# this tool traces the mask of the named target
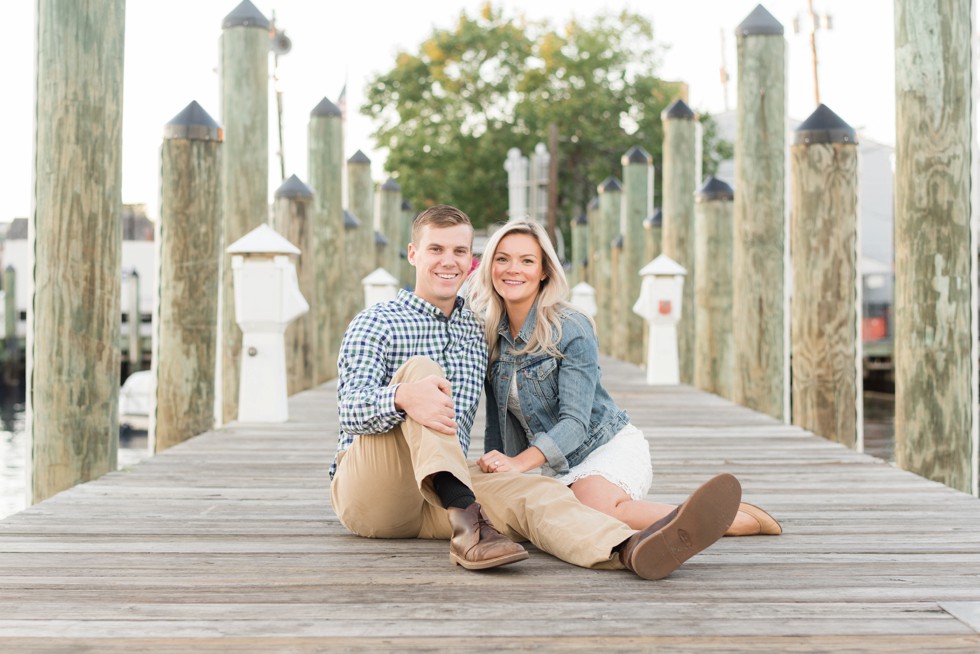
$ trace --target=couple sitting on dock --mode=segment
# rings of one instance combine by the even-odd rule
[[[646,579],[661,579],[724,535],[776,534],[782,529],[759,507],[741,503],[741,487],[734,475],[720,474],[700,486],[678,507],[643,500],[653,479],[648,442],[600,384],[597,337],[592,319],[565,302],[569,286],[549,238],[536,222],[510,222],[495,233],[469,285],[469,308],[457,294],[470,269],[474,231],[467,215],[453,207],[439,204],[416,217],[407,259],[417,269],[414,290],[363,310],[349,325],[338,357],[340,434],[337,456],[330,470],[333,507],[348,530],[364,537],[449,539],[451,562],[468,569],[487,569],[528,559],[524,540],[567,562],[591,569],[627,569]],[[465,459],[482,388],[487,394],[485,453],[474,463]],[[542,474],[522,474],[540,467]]]

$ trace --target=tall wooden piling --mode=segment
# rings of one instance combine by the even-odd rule
[[[649,261],[644,261],[645,247],[645,231],[643,221],[649,214],[650,183],[652,168],[652,157],[641,146],[633,146],[622,156],[623,176],[623,205],[620,228],[623,238],[622,282],[619,289],[620,307],[616,320],[623,323],[623,340],[619,358],[637,365],[644,364],[643,346],[646,322],[631,309],[639,297],[641,281],[639,270]]]
[[[149,438],[151,452],[158,452],[213,428],[215,423],[216,359],[218,350],[219,280],[222,257],[221,183],[222,129],[197,102],[192,102],[164,127],[164,139],[161,149],[161,215],[155,227],[158,299],[154,308],[151,372],[155,379],[156,392],[150,413]]]
[[[682,301],[682,313],[677,325],[679,374],[681,382],[687,384],[693,383],[694,372],[696,311],[691,310],[694,306],[694,290],[696,285],[694,196],[696,181],[697,121],[694,113],[683,100],[677,99],[661,113],[664,132],[663,157],[663,220],[662,251],[687,270]]]
[[[347,279],[346,236],[344,226],[343,191],[343,172],[344,168],[342,111],[325,96],[311,112],[308,127],[308,168],[309,182],[314,194],[312,209],[315,268],[315,290],[311,307],[316,320],[314,374],[317,385],[337,377],[337,359],[341,341],[347,322],[348,307],[352,304],[350,283]]]
[[[596,301],[598,309],[596,320],[600,351],[606,354],[612,354],[613,323],[620,318],[613,316],[613,276],[612,257],[613,241],[618,235],[619,229],[622,194],[622,185],[616,177],[609,177],[597,187],[599,200],[598,217],[596,229],[596,267],[593,285],[596,291]]]
[[[348,251],[358,253],[358,258],[352,262],[351,271],[356,270],[359,276],[355,284],[360,289],[360,280],[376,268],[375,214],[374,209],[375,189],[371,174],[371,160],[359,149],[347,160],[348,200],[348,209],[360,222],[356,246],[352,245]],[[360,292],[359,308],[363,308],[363,292]]]
[[[644,239],[644,260],[648,263],[650,262],[662,253],[662,210],[656,207],[653,212],[644,220],[644,228],[645,232]]]
[[[979,157],[970,147],[978,138],[973,131],[976,91],[971,88],[971,2],[943,0],[928,6],[917,0],[895,0],[897,142],[896,146],[894,351],[895,369],[895,458],[899,466],[966,492],[978,493],[977,356],[977,245],[970,221],[975,225],[980,198],[978,173],[970,165]]]
[[[788,362],[786,343],[785,296],[785,210],[784,206],[785,148],[785,42],[782,25],[760,5],[737,27],[738,83],[735,152],[735,186],[737,192],[734,204],[733,303],[735,373],[733,396],[737,403],[781,419],[786,415]]]
[[[301,251],[295,266],[300,290],[311,309],[294,320],[287,326],[284,336],[286,361],[287,393],[292,394],[315,386],[315,375],[314,364],[318,357],[316,350],[316,290],[315,286],[316,266],[316,246],[313,233],[313,191],[296,176],[292,174],[275,192],[273,227]]]
[[[142,370],[143,348],[143,341],[140,329],[142,322],[142,315],[140,310],[141,294],[139,271],[134,268],[126,276],[127,286],[126,291],[128,295],[127,330],[128,351],[127,366],[129,374]]]
[[[387,243],[384,252],[384,268],[398,280],[401,275],[401,259],[399,255],[400,250],[406,248],[406,244],[400,242],[400,230],[402,197],[401,188],[395,179],[389,177],[379,189],[379,213],[381,233],[385,236]]]
[[[695,283],[693,303],[687,311],[695,314],[694,357],[693,382],[696,387],[728,399],[732,397],[733,369],[732,303],[733,191],[729,185],[714,177],[710,177],[695,195],[694,256],[694,275]]]
[[[626,268],[625,241],[623,234],[617,229],[617,234],[613,241],[610,253],[612,274],[611,291],[611,328],[609,348],[609,354],[616,359],[626,360],[627,341],[626,312],[631,311],[632,303],[627,306],[624,288],[627,284],[628,272]]]
[[[599,198],[597,194],[589,202],[586,209],[588,254],[588,264],[586,268],[586,276],[585,281],[595,288],[598,282],[599,250],[598,252],[599,228],[601,220],[599,210]]]
[[[398,254],[400,261],[400,269],[401,273],[399,278],[403,288],[414,287],[415,282],[414,267],[410,265],[407,259],[407,247],[412,239],[412,230],[415,214],[411,203],[407,200],[403,199],[399,234],[400,234],[398,250]]]
[[[221,41],[221,104],[225,138],[222,159],[223,243],[230,245],[258,226],[269,222],[268,190],[268,82],[269,22],[249,0],[244,1],[223,19]],[[222,375],[220,389],[221,414],[218,420],[223,423],[237,419],[238,409],[242,335],[235,318],[233,279],[230,255],[223,260],[220,324],[221,347],[219,352]]]
[[[33,261],[34,293],[27,312],[26,430],[31,448],[29,502],[37,502],[117,468],[121,250],[121,140],[124,44],[124,0],[84,3],[38,0],[36,4],[36,58],[34,178],[29,240]]]
[[[858,157],[855,131],[822,103],[797,129],[791,152],[792,203],[790,230],[793,272],[793,296],[791,324],[792,370],[792,420],[794,424],[856,449],[860,447],[863,404],[858,312],[860,288],[858,238]]]

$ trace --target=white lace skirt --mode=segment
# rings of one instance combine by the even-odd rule
[[[648,492],[653,480],[652,464],[649,444],[641,431],[632,424],[628,424],[608,442],[596,449],[579,464],[571,468],[568,473],[554,478],[567,485],[589,476],[596,475],[601,476],[622,489],[634,500],[641,500]],[[541,471],[547,476],[554,476],[551,468],[545,467]]]

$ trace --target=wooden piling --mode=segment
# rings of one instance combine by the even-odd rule
[[[166,125],[161,152],[161,215],[155,227],[155,244],[157,264],[157,300],[154,307],[151,372],[155,379],[156,392],[150,412],[149,439],[151,452],[159,452],[213,428],[215,424],[216,360],[219,346],[218,331],[220,274],[222,257],[221,180],[223,145],[223,130],[197,102],[192,102]]]
[[[619,318],[613,316],[613,277],[612,256],[613,240],[618,237],[622,196],[622,186],[618,178],[610,176],[598,186],[599,205],[596,232],[596,267],[593,285],[596,291],[596,301],[598,309],[596,320],[600,351],[606,354],[612,353],[613,324]]]
[[[400,230],[402,195],[400,186],[394,178],[389,177],[379,189],[379,206],[380,230],[388,242],[384,250],[383,262],[381,266],[397,279],[401,277],[401,260],[399,254],[400,250],[406,248],[406,244],[399,241],[401,234]]]
[[[258,226],[269,223],[268,189],[268,82],[269,22],[249,0],[244,1],[223,19],[221,41],[221,100],[224,135],[222,161],[223,243],[230,245]],[[221,374],[219,422],[224,423],[237,419],[238,407],[242,335],[235,318],[233,279],[230,256],[224,256],[223,261],[220,327],[221,348],[219,352]]]
[[[701,389],[731,400],[733,379],[732,306],[733,192],[729,184],[711,176],[695,195],[694,256],[694,275],[695,283],[693,305],[681,310],[695,314],[693,385]]]
[[[28,304],[26,416],[26,432],[31,447],[28,500],[36,503],[79,483],[99,477],[117,467],[121,256],[121,143],[125,0],[86,3],[37,0],[35,25],[36,41],[35,131],[33,200],[29,234],[34,280],[33,300]]]
[[[696,190],[696,179],[697,121],[694,113],[683,100],[677,99],[661,113],[664,133],[663,154],[663,220],[662,251],[687,270],[684,287],[681,316],[677,325],[679,374],[681,383],[692,384],[694,375],[696,310],[694,311],[694,290],[696,286],[694,194]]]
[[[863,404],[858,312],[860,288],[858,238],[858,159],[856,132],[822,103],[797,129],[791,152],[792,203],[790,230],[793,272],[793,295],[791,323],[792,371],[792,423],[855,449],[860,447]]]
[[[4,308],[5,337],[3,359],[11,367],[20,349],[19,338],[17,332],[19,320],[16,298],[16,271],[12,265],[7,265],[3,272]]]
[[[653,212],[644,221],[645,238],[644,239],[644,259],[646,263],[650,262],[662,253],[662,210],[656,207]]]
[[[587,229],[588,259],[588,264],[585,271],[586,275],[585,280],[595,289],[597,284],[599,260],[598,246],[599,238],[599,227],[601,220],[599,210],[599,198],[597,194],[589,202],[586,209]]]
[[[288,395],[311,388],[315,385],[314,363],[318,357],[316,350],[316,290],[315,286],[316,268],[316,245],[314,240],[312,218],[313,191],[295,175],[291,175],[275,192],[273,227],[300,251],[296,264],[297,279],[300,291],[310,306],[310,310],[294,320],[287,326],[284,336],[286,362],[287,390]]]
[[[139,273],[134,267],[127,275],[128,288],[126,289],[128,294],[127,330],[128,352],[127,361],[128,375],[142,370],[143,348],[143,342],[140,330],[142,319],[140,308],[140,278]]]
[[[928,6],[917,0],[895,0],[896,77],[895,244],[894,354],[895,368],[895,457],[897,465],[965,492],[978,493],[977,356],[977,245],[970,227],[977,222],[978,193],[970,194],[980,181],[971,164],[978,156],[971,148],[977,137],[973,130],[976,92],[971,89],[971,24],[971,2],[943,0]]]
[[[375,220],[374,209],[375,187],[371,174],[371,160],[359,149],[347,161],[348,179],[348,206],[350,211],[360,222],[356,246],[352,245],[348,251],[357,253],[357,257],[352,263],[352,272],[356,271],[358,275],[355,285],[360,289],[360,281],[377,267],[376,262]],[[357,306],[363,309],[363,291],[361,291]]]
[[[646,322],[631,309],[639,297],[641,281],[639,271],[648,261],[644,261],[645,247],[645,231],[643,221],[649,214],[650,183],[652,168],[652,157],[641,146],[633,146],[621,158],[623,169],[623,206],[620,230],[623,236],[622,282],[619,289],[620,309],[616,319],[623,325],[621,360],[640,365],[644,363],[643,353]]]
[[[415,214],[411,203],[407,200],[403,199],[402,204],[401,220],[399,226],[399,232],[400,236],[399,240],[398,255],[400,262],[400,269],[401,273],[399,277],[402,288],[407,288],[414,287],[415,282],[414,267],[410,265],[407,259],[407,247],[412,239],[412,230]]]
[[[623,234],[617,229],[617,233],[613,241],[610,252],[612,273],[611,290],[611,336],[609,346],[609,354],[619,360],[625,360],[627,355],[627,321],[626,312],[631,312],[632,302],[627,307],[625,287],[628,283],[627,279],[629,272],[626,267],[625,242]]]
[[[346,328],[348,308],[352,303],[350,299],[352,282],[347,278],[343,199],[343,172],[344,168],[342,111],[325,96],[311,112],[308,127],[308,168],[309,182],[314,194],[312,207],[315,268],[315,290],[311,307],[315,317],[314,375],[317,385],[337,377],[337,360],[341,339]]]
[[[785,213],[784,209],[785,145],[785,44],[782,25],[760,5],[736,29],[738,61],[737,123],[735,145],[735,181],[733,271],[733,313],[735,374],[733,394],[737,403],[780,419],[786,417],[788,361],[786,344],[785,297]]]

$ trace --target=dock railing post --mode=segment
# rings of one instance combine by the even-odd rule
[[[29,223],[29,259],[34,278],[32,301],[28,302],[26,415],[25,421],[30,453],[28,491],[30,503],[38,502],[66,489],[114,470],[117,466],[120,360],[121,190],[124,35],[125,0],[82,3],[41,0],[36,1],[35,130],[32,213]]]
[[[822,103],[796,130],[791,154],[792,205],[790,230],[793,278],[791,314],[792,380],[792,423],[855,449],[861,449],[863,407],[859,325],[860,287],[858,236],[858,158],[856,132]]]
[[[646,327],[645,321],[631,310],[639,291],[641,282],[638,272],[648,260],[644,260],[645,248],[645,237],[644,220],[648,214],[652,158],[646,150],[639,146],[633,146],[620,158],[623,169],[623,206],[620,230],[623,235],[623,243],[620,291],[620,309],[615,318],[622,326],[622,344],[618,354],[620,359],[638,365],[643,365],[643,344]]]
[[[378,267],[384,267],[397,281],[401,276],[401,262],[400,251],[407,248],[407,242],[400,242],[401,232],[400,227],[402,196],[401,187],[394,178],[390,177],[379,188],[379,206],[380,230],[387,240],[383,265]]]
[[[696,285],[692,304],[687,311],[696,313],[694,347],[694,386],[728,399],[732,398],[733,357],[732,328],[732,250],[733,244],[732,207],[734,195],[730,185],[711,176],[695,195],[694,256],[695,268],[694,281]]]
[[[785,42],[782,25],[760,4],[736,29],[738,61],[737,123],[735,141],[735,183],[733,273],[734,378],[733,399],[743,406],[785,420],[788,391],[787,313],[785,307],[785,148]]]
[[[573,287],[578,284],[585,281],[588,268],[588,253],[589,247],[588,238],[589,234],[588,215],[584,212],[579,214],[577,218],[572,221],[571,226],[572,247],[571,270],[569,277],[569,284]]]
[[[268,141],[268,86],[269,20],[248,0],[244,0],[222,21],[220,78],[222,117],[224,136],[222,163],[223,243],[233,243],[258,226],[269,223],[268,183],[269,146]],[[218,417],[219,425],[234,420],[238,417],[238,407],[242,337],[235,320],[234,292],[230,257],[226,257],[223,266],[219,330],[221,345],[219,351],[221,376],[219,394],[220,411]]]
[[[895,462],[901,467],[959,490],[977,494],[980,441],[978,437],[977,262],[978,187],[977,160],[977,88],[972,40],[974,33],[970,2],[940,1],[935,10],[925,12],[920,2],[895,1],[896,94],[894,359],[895,365]]]
[[[622,185],[616,177],[609,177],[598,186],[599,206],[596,234],[596,268],[593,279],[598,309],[596,320],[600,351],[610,355],[612,351],[613,301],[613,277],[612,256],[613,242],[619,231],[622,191]]]
[[[314,363],[317,359],[315,329],[316,316],[315,259],[316,246],[313,233],[312,217],[313,191],[295,175],[291,175],[275,192],[274,215],[274,229],[300,250],[295,267],[300,291],[310,306],[309,310],[289,323],[284,334],[285,357],[288,395],[314,387]]]
[[[308,127],[308,182],[314,193],[313,204],[313,228],[315,255],[315,291],[311,302],[316,323],[314,334],[316,340],[314,370],[316,385],[337,377],[337,358],[353,293],[345,274],[347,258],[347,234],[344,224],[343,193],[343,173],[344,167],[342,111],[325,96],[311,112]]]
[[[400,239],[399,237],[398,255],[400,262],[399,268],[400,272],[399,278],[401,288],[407,288],[414,285],[414,267],[410,265],[407,259],[407,247],[412,239],[412,229],[415,216],[416,215],[411,204],[408,200],[403,199],[401,207],[401,216],[399,226]]]
[[[348,208],[360,223],[356,238],[356,245],[350,245],[349,253],[357,253],[355,259],[348,259],[352,275],[356,270],[357,276],[351,280],[356,288],[357,282],[376,268],[375,213],[374,209],[375,191],[371,173],[371,160],[359,149],[347,160]],[[356,304],[360,306],[360,297]]]
[[[662,251],[688,271],[684,287],[684,302],[689,309],[683,313],[677,326],[679,370],[681,383],[693,384],[694,373],[696,314],[694,310],[694,292],[696,285],[694,210],[694,194],[696,190],[697,146],[697,120],[694,113],[683,100],[677,99],[661,113],[664,134],[663,151],[663,213]]]
[[[215,424],[216,360],[219,345],[218,330],[222,220],[221,183],[222,129],[197,102],[192,102],[165,125],[161,155],[161,215],[155,226],[156,276],[151,365],[155,391],[152,397],[148,432],[150,451],[159,452],[213,428]]]

